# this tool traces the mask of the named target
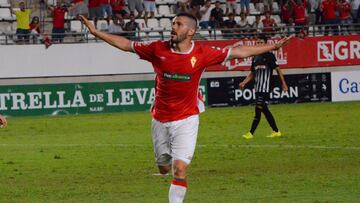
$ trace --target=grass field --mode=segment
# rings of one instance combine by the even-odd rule
[[[263,116],[254,139],[249,141],[241,138],[241,134],[248,132],[253,116],[253,107],[223,108],[209,109],[201,117],[198,144],[188,177],[189,185],[186,202],[330,202],[360,202],[360,102],[348,102],[346,103],[331,103],[275,105],[270,106],[281,130],[285,136],[278,139],[265,138],[271,131]],[[148,113],[127,113],[73,116],[9,118],[9,127],[0,130],[0,202],[167,202],[167,198],[170,176],[162,177],[151,175],[157,172],[154,162],[150,131],[150,117]]]

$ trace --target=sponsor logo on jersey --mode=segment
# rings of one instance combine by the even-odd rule
[[[190,81],[191,79],[191,75],[185,74],[169,73],[164,73],[163,75],[165,79],[173,80],[182,81]]]

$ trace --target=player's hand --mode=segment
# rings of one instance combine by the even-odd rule
[[[275,44],[275,49],[278,49],[288,44],[290,41],[294,36],[293,35],[288,37],[283,38],[277,42]]]
[[[285,84],[282,85],[282,89],[284,92],[288,92],[288,86]]]
[[[0,128],[2,128],[7,126],[7,122],[6,118],[0,115]]]
[[[244,89],[246,84],[243,82],[242,81],[239,85],[240,89],[243,90]]]
[[[80,19],[89,30],[93,35],[96,30],[95,26],[84,16],[83,15],[79,15],[79,17]]]

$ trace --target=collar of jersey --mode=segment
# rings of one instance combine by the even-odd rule
[[[186,52],[180,52],[176,51],[172,48],[171,47],[171,51],[172,53],[181,54],[190,54],[194,48],[194,44],[195,46],[194,41],[191,41],[192,45],[190,49]]]

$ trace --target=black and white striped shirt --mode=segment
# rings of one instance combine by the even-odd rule
[[[272,81],[271,81],[273,73],[273,70],[278,67],[275,56],[273,53],[267,52],[269,53],[264,53],[264,54],[253,57],[252,62],[251,70],[254,74],[255,84],[254,83],[255,92],[266,93],[270,93],[272,84]]]

